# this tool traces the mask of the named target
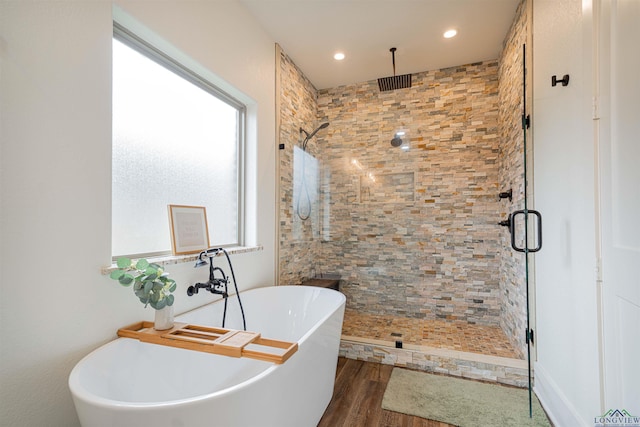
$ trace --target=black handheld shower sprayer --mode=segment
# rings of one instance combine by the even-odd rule
[[[325,128],[329,126],[329,122],[324,122],[326,123],[323,123],[316,129],[310,134],[305,130],[301,127],[300,130],[300,134],[304,133],[306,136],[302,144],[303,151],[306,151],[306,147],[309,140],[320,130]]]

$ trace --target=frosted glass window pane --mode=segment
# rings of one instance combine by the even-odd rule
[[[239,167],[238,148],[239,110],[115,39],[113,43],[113,91],[112,214],[112,252],[115,256],[167,252],[171,249],[167,204],[206,206],[211,246],[238,244],[238,171]]]

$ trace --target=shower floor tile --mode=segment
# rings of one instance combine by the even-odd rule
[[[409,344],[454,350],[473,353],[517,359],[519,358],[501,328],[497,326],[474,325],[463,322],[406,318],[394,316],[359,313],[353,310],[345,310],[342,335],[394,342],[400,340],[405,344]]]

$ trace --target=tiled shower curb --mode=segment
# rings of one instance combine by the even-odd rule
[[[373,362],[424,371],[478,380],[493,382],[524,388],[528,388],[528,373],[526,360],[514,359],[470,353],[446,349],[406,344],[401,348],[395,348],[395,343],[384,341],[366,339],[343,335],[340,344],[339,355],[346,358]]]

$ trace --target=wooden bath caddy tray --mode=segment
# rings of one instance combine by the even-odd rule
[[[259,333],[202,326],[183,323],[176,323],[172,329],[162,331],[158,331],[153,328],[153,322],[142,321],[120,329],[116,333],[121,337],[134,338],[144,342],[234,357],[246,357],[281,364],[297,351],[298,345],[294,343],[262,338]]]

